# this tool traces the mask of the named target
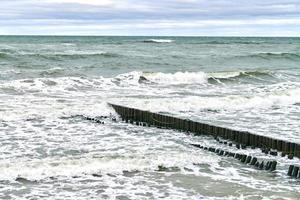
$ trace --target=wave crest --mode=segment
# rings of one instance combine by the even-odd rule
[[[257,58],[269,60],[274,59],[284,59],[291,60],[300,59],[300,55],[295,53],[273,53],[267,52],[269,53],[262,53],[252,54],[248,56],[246,56],[244,57]]]
[[[165,73],[159,72],[153,73],[138,71],[133,71],[128,73],[120,74],[114,77],[106,78],[102,77],[102,76],[90,78],[84,77],[60,77],[60,75],[65,74],[65,69],[56,67],[43,71],[38,74],[45,78],[22,79],[9,81],[5,81],[0,84],[0,90],[8,92],[15,92],[19,93],[27,92],[31,93],[40,92],[46,90],[49,92],[54,91],[74,92],[94,90],[96,89],[110,87],[125,87],[138,86],[141,84],[176,85],[196,85],[215,84],[231,82],[239,82],[245,79],[246,81],[255,80],[267,81],[278,78],[276,74],[268,71],[250,71],[224,72],[206,73],[201,71],[197,72],[187,72]]]
[[[238,71],[234,72],[223,72],[209,73],[209,82],[218,81],[233,81],[238,79],[249,78],[264,78],[262,77],[274,78],[274,76],[272,72],[266,71]]]
[[[171,74],[173,73],[164,73],[158,72],[160,73],[145,73],[144,76],[146,79],[152,82],[166,84],[193,84],[197,83],[200,84],[207,83],[208,77],[206,73],[202,72],[178,72]]]
[[[28,57],[39,58],[51,60],[70,59],[75,59],[94,58],[100,57],[105,58],[111,58],[120,57],[121,55],[115,53],[107,52],[72,52],[46,53],[20,53],[22,52],[16,53],[6,53],[0,52],[0,58],[6,59],[10,57],[12,57],[16,58],[25,56]]]
[[[142,82],[150,83],[175,84],[200,84],[211,83],[227,81],[234,81],[238,79],[249,78],[261,78],[265,77],[272,78],[275,76],[271,73],[273,72],[265,71],[242,71],[224,72],[220,72],[206,73],[201,71],[199,72],[187,72],[165,73],[143,73],[141,76],[140,80],[142,80]]]
[[[143,42],[148,43],[170,43],[174,42],[174,40],[168,39],[146,39],[148,40],[144,40]]]

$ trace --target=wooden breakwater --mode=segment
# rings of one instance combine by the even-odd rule
[[[276,170],[277,162],[278,161],[272,160],[273,161],[268,161],[262,160],[264,161],[259,161],[256,157],[244,154],[230,152],[226,150],[219,149],[212,147],[208,147],[197,144],[190,144],[193,146],[199,148],[215,153],[220,156],[223,156],[232,157],[238,160],[239,160],[243,163],[254,166],[258,169],[263,169],[267,170],[272,171]],[[288,171],[293,171],[294,167],[293,168],[293,169]],[[288,173],[292,174],[294,173],[290,172]]]
[[[266,151],[270,151],[270,149],[276,150],[282,152],[282,155],[287,155],[291,158],[296,157],[300,158],[300,144],[279,139],[277,139],[262,135],[259,135],[245,131],[240,131],[208,124],[194,121],[187,119],[183,119],[175,117],[152,112],[118,105],[114,104],[109,104],[121,117],[124,121],[132,123],[142,123],[142,125],[155,126],[155,127],[164,128],[174,129],[182,131],[191,132],[197,135],[210,135],[214,137],[232,141],[242,145],[260,148]]]

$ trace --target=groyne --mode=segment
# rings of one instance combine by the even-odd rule
[[[292,159],[294,156],[300,158],[300,144],[292,142],[274,138],[245,131],[240,131],[228,128],[213,125],[190,120],[152,112],[109,103],[114,109],[121,117],[125,121],[129,123],[135,123],[139,125],[148,126],[154,126],[160,128],[176,129],[176,130],[194,133],[196,135],[210,135],[216,138],[221,138],[225,140],[231,141],[244,147],[261,148],[264,153],[274,154],[274,151],[282,152],[282,157],[287,155],[289,159]]]

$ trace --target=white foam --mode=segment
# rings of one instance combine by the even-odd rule
[[[139,85],[139,81],[140,77],[144,74],[140,71],[132,71],[132,72],[121,74],[120,74],[110,80],[115,81],[116,81],[122,86],[131,85],[135,86]]]
[[[160,73],[151,73],[149,74],[147,73],[143,75],[149,80],[157,83],[170,84],[200,84],[207,83],[208,77],[208,76],[206,73],[202,72],[178,72],[171,74],[173,73],[164,73],[158,72]]]
[[[145,40],[145,42],[162,43],[170,43],[174,42],[174,40],[168,39],[148,39],[150,40]]]
[[[78,176],[96,173],[104,175],[105,174],[123,174],[123,171],[146,171],[150,172],[158,169],[159,164],[165,167],[177,167],[182,169],[187,166],[193,166],[193,163],[205,163],[207,164],[216,162],[218,160],[212,160],[210,156],[203,155],[201,156],[197,153],[192,154],[187,152],[168,153],[164,151],[164,154],[158,155],[136,156],[131,155],[123,157],[115,157],[117,156],[98,158],[76,158],[72,159],[67,157],[63,158],[49,158],[27,161],[22,160],[24,159],[17,159],[8,163],[3,162],[0,164],[0,168],[3,173],[0,174],[0,180],[13,180],[18,177],[22,177],[31,180],[39,180],[54,176]]]
[[[272,91],[260,93],[253,93],[247,96],[242,94],[238,95],[217,96],[201,96],[173,97],[170,99],[154,99],[150,101],[144,102],[144,100],[137,100],[135,104],[139,107],[146,108],[150,110],[158,112],[160,111],[165,112],[173,111],[181,112],[201,110],[211,109],[212,110],[226,110],[230,111],[237,110],[260,109],[268,109],[274,106],[283,106],[292,105],[300,102],[300,89],[291,88],[281,91]]]
[[[244,72],[240,72],[236,71],[238,72],[220,72],[208,73],[208,77],[209,76],[213,78],[221,78],[219,79],[225,78],[223,79],[237,77],[242,73]]]
[[[10,78],[10,76],[14,75],[15,74],[19,74],[23,73],[19,70],[11,69],[7,70],[4,70],[0,71],[0,76],[2,76]]]
[[[21,96],[14,97],[14,101],[10,104],[6,104],[6,106],[0,113],[0,119],[7,121],[15,121],[31,119],[48,119],[55,120],[61,117],[68,117],[74,115],[81,115],[93,117],[102,116],[108,116],[115,113],[113,109],[109,106],[105,100],[100,98],[98,99],[91,98],[88,94],[87,96],[70,96],[68,100],[68,98],[63,98],[64,102],[58,102],[59,99],[48,97]],[[85,101],[85,107],[83,108],[82,101]]]

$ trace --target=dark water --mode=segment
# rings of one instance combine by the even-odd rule
[[[187,37],[42,37],[0,36],[0,130],[1,134],[0,157],[0,195],[2,199],[40,198],[53,199],[194,199],[300,199],[300,186],[298,181],[286,177],[287,166],[291,163],[299,163],[298,159],[290,160],[278,157],[279,163],[278,170],[273,173],[259,171],[229,158],[220,157],[189,146],[189,143],[199,143],[213,146],[217,144],[210,138],[196,137],[173,131],[150,128],[142,128],[109,120],[116,115],[106,102],[112,102],[158,112],[164,112],[201,121],[293,141],[300,142],[300,38],[251,38]],[[271,159],[257,150],[237,150],[232,147],[231,151],[240,151],[266,159]],[[106,116],[104,125],[85,120],[84,116],[95,117]],[[160,170],[160,166],[167,167],[167,170]]]

